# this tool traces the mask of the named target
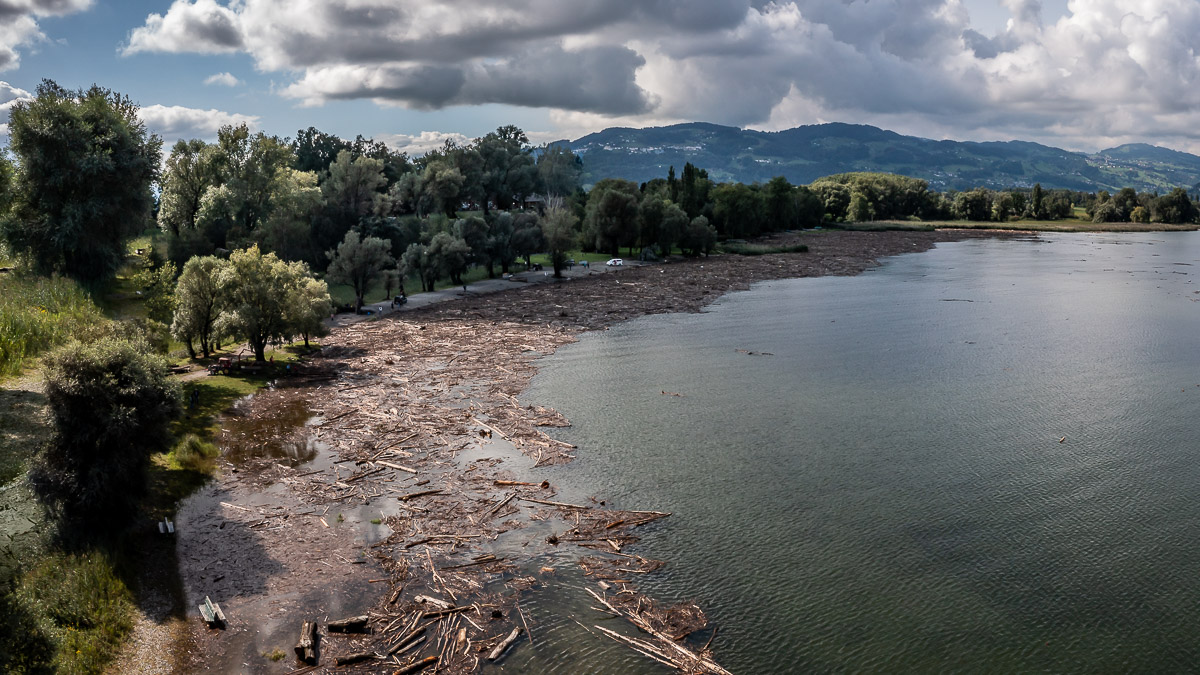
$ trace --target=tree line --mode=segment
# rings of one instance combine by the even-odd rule
[[[676,253],[695,256],[711,253],[719,240],[742,239],[778,231],[874,220],[1051,220],[1069,218],[1080,208],[1096,222],[1196,223],[1200,210],[1182,187],[1162,196],[1125,189],[1113,194],[1030,188],[935,193],[924,180],[880,173],[846,173],[795,186],[780,176],[762,184],[717,183],[692,163],[642,184],[616,178],[603,179],[585,191],[580,184],[582,160],[563,145],[532,146],[523,130],[509,124],[467,143],[450,142],[416,159],[362,135],[351,141],[308,127],[290,139],[253,131],[244,125],[222,127],[215,141],[179,140],[160,169],[162,141],[146,130],[129,98],[99,87],[71,92],[48,80],[39,85],[34,99],[13,105],[9,125],[11,155],[0,162],[0,239],[38,273],[62,273],[91,284],[110,278],[124,261],[127,239],[153,224],[161,232],[150,267],[137,277],[152,315],[192,351],[207,355],[223,337],[246,339],[261,356],[263,341],[315,335],[330,300],[322,281],[345,283],[354,290],[356,310],[382,279],[388,294],[411,281],[429,291],[442,279],[458,284],[472,267],[485,269],[489,277],[510,272],[519,260],[529,267],[535,254],[547,253],[558,275],[573,250],[660,257]],[[266,326],[256,317],[268,309],[248,305],[247,297],[273,298],[275,316]]]

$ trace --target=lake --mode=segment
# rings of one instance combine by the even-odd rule
[[[595,494],[617,507],[671,511],[674,516],[651,527],[636,552],[670,562],[640,587],[657,599],[698,601],[718,628],[714,647],[720,662],[736,673],[992,671],[1192,671],[1200,658],[1200,262],[1200,233],[1046,234],[1036,241],[970,240],[894,258],[858,277],[773,281],[723,298],[700,314],[645,317],[583,338],[546,359],[523,401],[554,406],[575,425],[555,434],[581,447],[575,463],[543,473],[571,500]],[[534,628],[543,645],[509,664],[549,672],[662,672],[625,648],[590,635],[569,621],[549,621]],[[529,612],[543,617],[583,579],[567,577],[556,599],[533,598]],[[567,602],[581,623],[597,622],[585,599]]]

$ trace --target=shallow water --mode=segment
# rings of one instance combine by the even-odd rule
[[[548,358],[523,401],[555,406],[575,424],[554,434],[581,447],[574,464],[545,472],[565,496],[598,494],[619,507],[673,511],[637,552],[671,561],[643,587],[659,598],[698,600],[720,630],[714,645],[722,664],[738,673],[874,671],[1153,671],[1194,669],[1200,631],[1200,437],[1195,419],[1200,408],[1200,233],[1044,235],[1041,241],[966,241],[896,258],[858,277],[775,281],[726,297],[701,314],[648,317],[589,335]],[[541,627],[543,643],[585,650],[586,662],[552,649],[538,650],[544,671],[628,672],[637,659],[569,624]]]

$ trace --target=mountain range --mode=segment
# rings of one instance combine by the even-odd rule
[[[1200,156],[1145,144],[1127,144],[1089,155],[1031,142],[973,142],[929,139],[907,136],[870,126],[837,123],[803,126],[776,132],[765,132],[705,123],[688,123],[639,129],[614,127],[565,143],[583,159],[585,185],[610,176],[641,182],[666,176],[671,165],[678,175],[686,162],[707,170],[713,181],[764,182],[781,174],[794,184],[807,184],[826,175],[858,171],[885,172],[926,179],[934,190],[964,190],[979,187],[998,189],[1031,186],[1038,182],[1045,188],[1116,191],[1124,187],[1161,193],[1177,187],[1200,188]]]

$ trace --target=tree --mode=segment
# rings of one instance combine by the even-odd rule
[[[556,278],[562,278],[562,270],[565,266],[568,254],[578,245],[578,235],[576,229],[578,221],[575,215],[553,200],[541,220],[541,228],[546,245],[547,251],[550,257]]]
[[[706,217],[699,216],[691,220],[679,245],[686,255],[692,256],[707,255],[713,250],[717,241],[717,229],[709,223]]]
[[[375,211],[384,194],[384,190],[387,182],[383,172],[383,161],[366,157],[353,158],[348,149],[338,153],[337,160],[330,165],[328,176],[321,184],[321,191],[327,203],[342,212],[353,226],[360,219]]]
[[[670,255],[673,248],[683,237],[690,223],[686,213],[676,204],[668,202],[665,207],[657,239],[653,242],[663,256]]]
[[[327,335],[329,330],[324,321],[332,312],[332,302],[325,282],[309,276],[307,267],[297,267],[292,270],[298,281],[293,287],[286,305],[286,320],[291,336],[299,335],[303,338],[305,349],[309,347],[310,338]],[[304,265],[301,263],[292,263],[292,265]]]
[[[24,256],[40,274],[57,271],[88,283],[110,278],[124,261],[126,240],[148,225],[154,200],[150,186],[159,173],[161,139],[147,131],[138,114],[138,106],[125,96],[99,87],[71,92],[48,80],[41,81],[34,99],[13,104],[9,122],[9,146],[19,165],[13,180],[12,208],[0,222],[0,236],[14,253]]]
[[[320,244],[318,233],[314,229],[314,223],[321,208],[322,197],[317,175],[312,172],[284,169],[277,186],[270,215],[254,232],[253,238],[264,251],[273,252],[284,260],[302,260],[312,265],[323,265],[328,261],[324,257],[324,248],[317,248]]]
[[[639,199],[640,193],[636,184],[630,181],[621,179],[605,179],[598,182],[589,194],[584,225],[584,235],[595,250],[611,253],[614,257],[619,255],[619,246],[624,245],[632,245],[637,235]]]
[[[50,514],[63,524],[77,527],[81,532],[91,528],[112,528],[128,522],[146,485],[145,473],[151,454],[167,448],[171,438],[168,426],[181,410],[179,385],[171,379],[167,360],[145,352],[145,345],[107,337],[91,344],[74,342],[49,354],[44,361],[45,391],[52,427],[51,438],[30,472],[30,484]]]
[[[266,344],[272,340],[280,340],[290,337],[288,303],[294,296],[293,289],[312,275],[304,264],[284,262],[272,253],[262,254],[256,245],[249,248],[233,251],[227,265],[221,267],[217,276],[219,293],[224,300],[217,327],[224,332],[246,340],[254,351],[256,360],[264,362]]]
[[[216,326],[222,308],[219,281],[221,271],[229,262],[213,256],[197,256],[188,260],[178,280],[175,291],[176,303],[171,329],[172,337],[186,345],[190,355],[195,356],[194,344],[198,342],[203,356],[207,358],[215,349]]]
[[[181,139],[175,144],[166,163],[166,170],[162,177],[158,223],[160,228],[174,238],[180,236],[181,232],[195,229],[203,195],[217,180],[214,163],[217,148],[197,139],[186,141]]]
[[[715,187],[712,191],[713,208],[711,221],[719,233],[727,237],[739,238],[756,236],[763,231],[765,218],[766,206],[761,192],[749,186],[739,183],[725,183]]]
[[[430,292],[434,290],[439,271],[436,262],[429,254],[429,248],[425,243],[413,242],[404,252],[403,261],[407,268],[415,272],[421,284],[422,291]]]
[[[798,208],[795,193],[795,189],[782,175],[771,179],[764,188],[765,226],[768,231],[779,231],[797,228],[798,223]]]
[[[135,287],[140,294],[149,319],[162,323],[166,323],[172,320],[176,302],[174,294],[176,283],[177,269],[174,263],[169,262],[155,269],[147,266],[135,274],[132,280]]]
[[[439,232],[432,237],[428,249],[428,254],[439,277],[449,277],[452,282],[457,285],[462,284],[462,274],[466,271],[468,259],[471,250],[466,241],[448,232]]]
[[[296,138],[291,145],[295,159],[294,168],[301,171],[312,172],[321,177],[325,176],[330,166],[338,157],[340,152],[352,150],[352,144],[339,137],[322,132],[311,126],[306,129],[298,131]]]
[[[1157,199],[1154,205],[1160,221],[1166,223],[1185,223],[1194,222],[1200,213],[1183,188],[1176,188],[1169,193]]]
[[[291,147],[278,137],[259,132],[252,135],[245,123],[236,127],[227,125],[218,130],[218,141],[214,162],[219,178],[217,188],[210,188],[204,197],[198,219],[215,247],[229,247],[235,243],[245,241],[254,230],[269,219],[282,182],[290,175],[287,171],[294,162]],[[209,196],[215,190],[220,190],[220,194]]]
[[[1035,220],[1041,220],[1046,218],[1046,214],[1044,206],[1044,201],[1045,197],[1043,189],[1039,183],[1036,182],[1032,190],[1030,199],[1027,205],[1027,210],[1026,215]]]
[[[333,281],[348,284],[353,288],[355,295],[355,311],[358,312],[362,306],[365,293],[386,268],[395,264],[395,260],[390,254],[391,245],[389,241],[373,237],[361,238],[358,231],[350,230],[336,249],[328,251],[326,255],[331,261],[328,271],[328,278]]]
[[[545,145],[541,150],[537,160],[537,170],[539,179],[547,196],[551,197],[555,196],[564,197],[571,194],[579,187],[582,174],[582,160],[569,149],[565,144]]]
[[[454,217],[460,203],[460,196],[464,183],[464,178],[461,172],[444,159],[427,165],[420,179],[420,204],[417,209],[418,214],[433,212],[443,213],[450,218]]]

